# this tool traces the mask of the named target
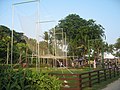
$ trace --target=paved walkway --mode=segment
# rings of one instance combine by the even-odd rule
[[[103,90],[120,90],[120,77],[119,79],[115,81],[110,84],[108,84],[106,88],[102,89]]]

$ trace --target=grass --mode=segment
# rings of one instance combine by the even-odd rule
[[[94,69],[89,69],[88,67],[76,69],[69,68],[71,69],[67,68],[57,68],[53,67],[55,68],[49,68],[51,67],[47,68],[49,67],[43,67],[39,69],[38,67],[37,71],[41,71],[51,73],[56,73],[60,74],[58,73],[63,74],[71,74],[71,72],[74,74],[78,74],[86,72],[93,70]],[[36,68],[28,68],[31,69],[32,71],[36,71]]]
[[[95,69],[91,68],[91,69],[88,67],[75,69],[77,68],[74,69],[70,68],[71,69],[63,68],[57,68],[53,67],[55,68],[47,67],[43,67],[39,69],[38,67],[37,71],[41,71],[47,73],[45,72],[50,73],[56,73],[60,74],[58,73],[63,74],[70,74],[72,72],[74,74],[78,74],[91,71]],[[120,76],[118,77],[116,77],[111,79],[107,79],[107,81],[104,81],[98,84],[96,84],[91,87],[89,87],[82,90],[100,90],[106,87],[107,85],[116,80],[119,78],[120,78]],[[36,68],[28,68],[31,69],[32,71],[36,71]],[[99,69],[101,68],[98,68],[95,70]],[[69,77],[70,76],[66,77],[69,78]],[[71,80],[70,82],[72,82]]]
[[[83,90],[100,90],[106,87],[107,85],[116,80],[119,78],[120,78],[120,76],[116,77],[115,77],[111,79],[107,79],[106,81],[102,80],[104,81],[98,84],[97,83],[95,84],[90,88],[86,88]],[[95,69],[83,68],[81,69],[71,69],[69,70],[75,74],[78,74],[91,71]],[[66,73],[70,74],[70,72],[68,70],[61,68],[57,69],[54,70],[56,71],[52,70],[50,71],[53,73],[61,73],[65,74]],[[97,74],[95,73],[97,72],[93,73],[91,74]],[[94,78],[98,77],[96,76],[94,77],[92,78]],[[98,67],[98,69],[99,69],[99,68]],[[96,70],[97,70],[97,69],[96,68]],[[69,76],[68,77],[69,79]],[[74,77],[73,76],[73,78],[74,78]],[[71,80],[71,82],[72,82],[72,81]],[[73,80],[73,82],[74,82],[74,81]]]

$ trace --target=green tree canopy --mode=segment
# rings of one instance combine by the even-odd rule
[[[69,41],[68,46],[69,55],[78,55],[78,53],[82,55],[83,52],[84,54],[87,53],[88,44],[88,40],[94,40],[98,39],[102,41],[102,38],[105,36],[104,31],[104,27],[103,29],[102,25],[96,23],[95,20],[91,19],[87,20],[82,18],[78,15],[74,14],[69,14],[68,16],[58,22],[60,23],[55,27],[59,28],[63,28],[63,32],[65,32],[67,36],[67,41],[68,43]],[[81,48],[78,48],[79,47]]]
[[[118,38],[116,44],[115,42],[115,47],[116,49],[120,49],[120,38]]]
[[[116,56],[120,57],[120,38],[118,38],[116,43],[114,45],[116,49],[117,53],[116,52]]]
[[[6,63],[6,59],[9,55],[9,59],[10,57],[10,52],[11,48],[10,50],[11,46],[10,47],[11,43],[11,31],[8,27],[1,25],[0,26],[0,63]],[[14,39],[13,46],[13,54],[14,58],[13,56],[13,62],[18,62],[16,60],[18,59],[19,55],[18,51],[17,53],[18,50],[16,49],[18,49],[16,44],[19,43],[26,43],[24,39],[23,38],[23,33],[18,33],[20,32],[13,31],[14,36],[13,34],[14,37],[12,38]],[[7,53],[9,53],[9,54],[7,57]]]

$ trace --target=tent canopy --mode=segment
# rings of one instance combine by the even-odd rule
[[[115,59],[115,55],[114,57],[111,53],[105,53],[104,55],[104,59]]]

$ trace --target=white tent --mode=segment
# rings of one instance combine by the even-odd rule
[[[115,59],[115,55],[114,57],[111,53],[104,53],[104,59]]]

